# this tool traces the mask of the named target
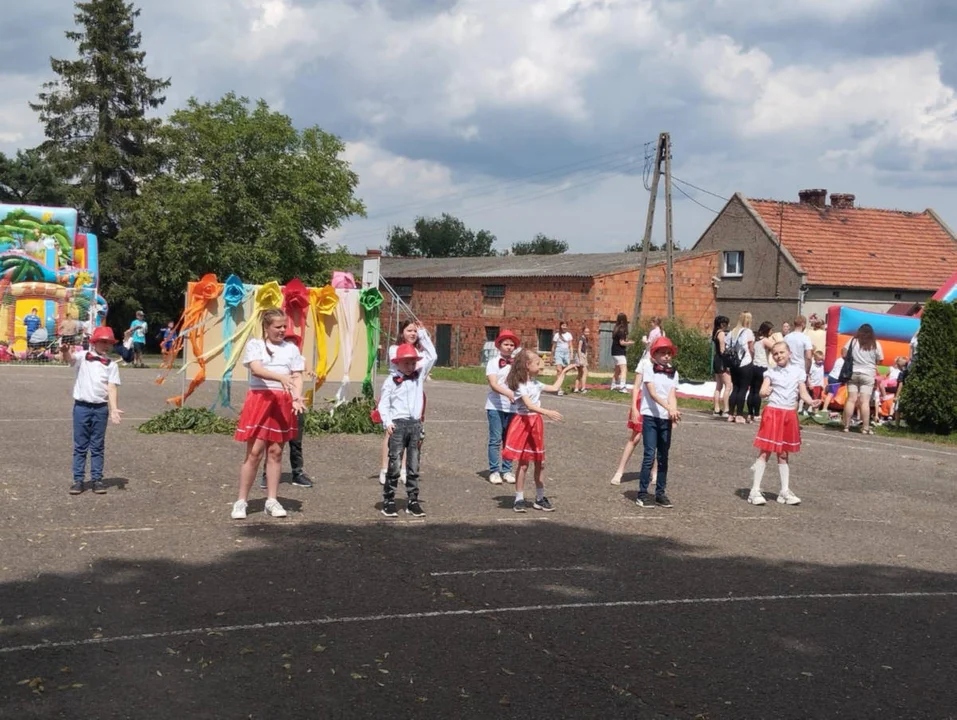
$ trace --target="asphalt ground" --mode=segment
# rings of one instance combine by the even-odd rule
[[[804,502],[796,508],[775,504],[776,468],[766,472],[767,507],[747,505],[754,427],[728,424],[691,412],[675,431],[668,490],[674,509],[635,507],[637,457],[619,488],[609,484],[627,434],[623,406],[574,396],[545,398],[567,421],[547,424],[547,492],[557,512],[513,514],[511,489],[485,481],[486,432],[482,387],[431,381],[421,483],[425,520],[404,515],[393,521],[380,516],[379,436],[305,438],[306,469],[318,482],[312,490],[282,484],[280,498],[291,514],[284,521],[265,517],[258,489],[246,522],[229,519],[243,448],[226,436],[139,435],[135,426],[159,411],[179,386],[156,387],[152,370],[124,370],[119,402],[127,420],[107,432],[107,495],[70,497],[71,373],[62,367],[0,368],[0,718],[312,718],[316,717],[957,718],[957,449],[806,428],[803,450],[792,459],[791,485]],[[209,382],[196,395],[197,407],[214,398],[217,387]]]

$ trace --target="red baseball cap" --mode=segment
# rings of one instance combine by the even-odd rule
[[[406,343],[398,346],[393,362],[410,359],[418,361],[421,357],[415,347],[410,344]]]
[[[115,344],[116,340],[112,328],[108,326],[102,326],[95,328],[91,338],[93,343],[104,341],[108,341]]]

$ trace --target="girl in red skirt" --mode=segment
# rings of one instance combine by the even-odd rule
[[[544,436],[542,416],[561,422],[562,416],[557,412],[540,407],[541,392],[557,393],[562,387],[566,373],[578,367],[572,364],[562,368],[553,384],[546,386],[536,379],[544,364],[540,356],[530,350],[521,350],[514,358],[506,383],[515,396],[516,414],[509,424],[502,452],[502,458],[519,463],[516,475],[516,497],[513,508],[515,512],[526,513],[527,507],[524,498],[524,485],[529,463],[535,462],[534,482],[536,487],[536,498],[533,508],[551,513],[554,509],[544,493],[543,477],[544,459]]]
[[[626,443],[618,468],[611,480],[611,485],[620,485],[627,464],[637,446],[641,443],[642,417],[640,408],[642,391],[642,377],[641,366],[640,362],[635,375],[632,393],[632,403],[626,427],[632,432],[630,438]],[[652,482],[656,479],[656,469],[653,469]]]
[[[249,373],[249,388],[238,422],[234,440],[246,443],[246,456],[240,471],[239,497],[233,506],[231,517],[235,519],[246,519],[247,497],[264,454],[266,458],[267,499],[264,512],[274,517],[285,517],[287,513],[277,499],[284,443],[297,438],[298,424],[295,416],[304,411],[302,396],[302,373],[304,369],[304,360],[295,344],[285,341],[287,319],[282,310],[267,310],[262,317],[263,339],[254,338],[247,342],[243,362]]]
[[[753,444],[760,452],[753,466],[753,484],[748,499],[749,504],[763,505],[767,502],[761,491],[761,483],[768,459],[773,452],[777,455],[781,487],[776,501],[782,504],[795,505],[802,501],[789,489],[789,454],[800,451],[801,440],[797,409],[799,396],[809,408],[814,408],[821,404],[821,400],[813,400],[807,389],[807,378],[803,365],[790,365],[790,352],[786,343],[780,340],[771,347],[771,355],[774,363],[767,371],[759,394],[768,400],[766,409],[762,412],[759,430]]]

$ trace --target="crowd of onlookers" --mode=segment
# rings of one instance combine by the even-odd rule
[[[712,334],[712,367],[715,385],[713,415],[734,422],[750,423],[761,416],[761,401],[759,390],[768,367],[769,352],[775,343],[783,341],[788,346],[792,363],[801,367],[806,375],[809,393],[813,399],[822,401],[822,410],[829,413],[831,418],[841,417],[845,432],[858,424],[864,434],[873,434],[871,423],[880,424],[896,416],[895,396],[912,358],[898,357],[890,364],[886,375],[879,370],[885,360],[883,349],[870,324],[862,324],[853,337],[840,350],[840,355],[827,373],[824,368],[826,335],[826,322],[816,315],[796,317],[792,323],[784,322],[779,333],[770,321],[762,322],[755,333],[751,312],[742,312],[733,328],[725,315],[715,317]],[[911,357],[916,350],[916,336],[911,342]],[[811,411],[807,408],[801,408],[806,415]]]

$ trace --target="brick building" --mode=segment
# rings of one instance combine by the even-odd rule
[[[598,351],[599,367],[609,367],[612,326],[619,311],[632,317],[641,259],[640,253],[615,253],[432,259],[382,257],[381,274],[400,298],[434,331],[440,365],[478,365],[485,345],[503,328],[513,329],[521,338],[524,346],[550,351],[552,335],[562,319],[576,336],[583,326],[589,327]],[[709,331],[716,306],[712,278],[717,275],[719,252],[677,253],[674,260],[675,314],[689,324]],[[666,315],[665,268],[663,253],[655,253],[650,257],[642,303],[644,316]],[[388,297],[381,315],[389,318],[392,306]]]
[[[827,204],[827,190],[801,190],[797,202],[745,198],[736,192],[691,250],[696,251],[716,251],[720,253],[720,284],[717,291],[718,312],[733,318],[742,310],[750,310],[757,321],[770,320],[780,327],[782,321],[798,314],[823,316],[830,305],[843,305],[881,312],[925,302],[957,268],[957,237],[932,209],[915,212],[856,207],[854,195],[834,193]]]

